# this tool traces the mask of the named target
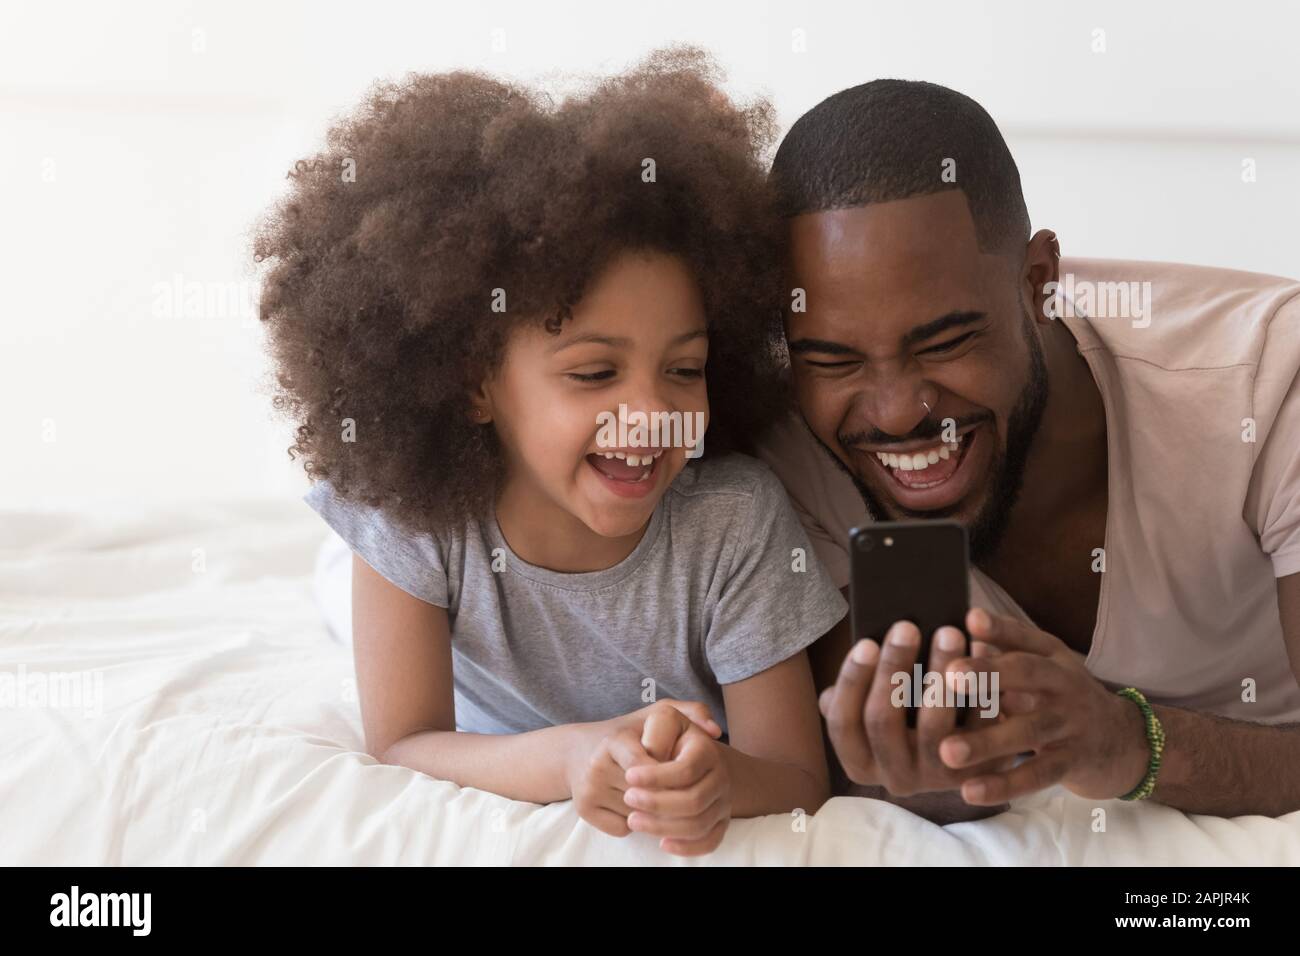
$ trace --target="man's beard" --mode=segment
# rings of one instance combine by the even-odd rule
[[[1042,346],[1027,318],[1025,332],[1030,354],[1028,381],[1020,394],[1009,418],[1006,452],[996,463],[989,496],[967,528],[971,562],[978,564],[995,552],[1002,539],[1021,488],[1028,455],[1041,421],[1048,395],[1048,373]],[[894,504],[894,515],[884,507],[866,484],[817,438],[818,442],[834,462],[849,475],[863,500],[873,521],[906,519],[935,520],[951,517],[961,506],[961,501],[947,508],[915,511]]]

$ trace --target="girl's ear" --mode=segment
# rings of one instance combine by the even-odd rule
[[[491,401],[484,383],[468,395],[469,409],[469,418],[473,423],[482,425],[492,422]]]

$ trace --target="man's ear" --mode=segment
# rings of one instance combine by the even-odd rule
[[[1035,321],[1044,324],[1056,317],[1060,254],[1059,243],[1054,231],[1043,229],[1036,232],[1028,242],[1020,284],[1023,303]]]

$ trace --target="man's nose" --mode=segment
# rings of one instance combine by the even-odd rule
[[[860,397],[860,407],[863,419],[877,430],[896,437],[904,437],[916,430],[932,411],[934,389],[927,385],[917,369],[913,368],[890,374],[879,374],[867,382]]]

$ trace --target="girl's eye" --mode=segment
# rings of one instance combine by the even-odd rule
[[[812,366],[823,368],[843,368],[855,365],[859,363],[855,361],[827,362],[819,362],[805,359],[805,363]]]
[[[604,381],[613,377],[617,373],[612,369],[608,369],[590,373],[571,372],[566,374],[570,379],[586,383]],[[703,369],[689,368],[674,368],[669,370],[671,374],[690,379],[702,379],[705,373]]]
[[[917,354],[940,354],[952,351],[960,345],[978,333],[973,331],[956,338],[922,350]]]

